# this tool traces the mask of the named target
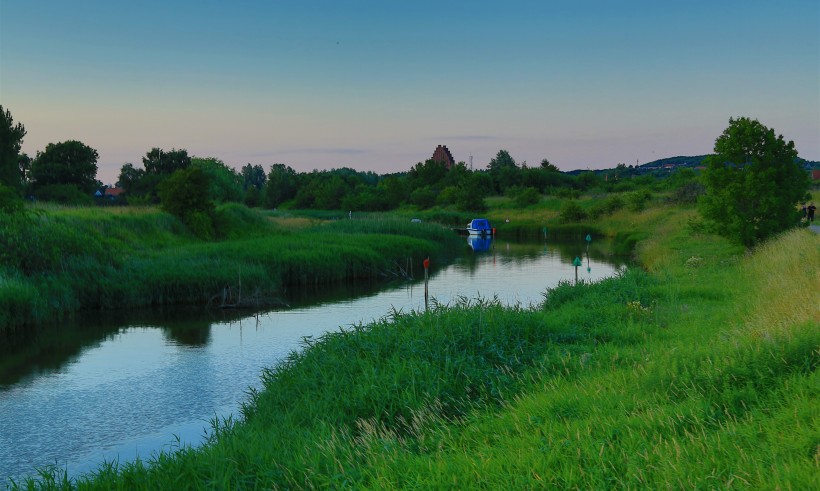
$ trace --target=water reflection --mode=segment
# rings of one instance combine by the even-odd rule
[[[55,463],[68,468],[70,474],[91,471],[102,460],[144,458],[172,443],[177,435],[185,443],[199,443],[211,417],[231,415],[245,398],[248,386],[258,387],[260,368],[273,365],[299,347],[304,336],[318,337],[327,332],[387,315],[392,310],[424,310],[423,275],[417,270],[417,280],[392,284],[366,283],[281,292],[291,308],[255,313],[234,310],[206,311],[191,308],[101,313],[75,317],[26,337],[0,340],[0,488],[5,476],[21,476],[32,472],[34,467]],[[451,264],[433,264],[430,269],[430,297],[443,305],[461,298],[494,297],[508,304],[540,303],[544,290],[575,275],[570,261],[583,253],[590,268],[581,278],[591,280],[612,274],[621,264],[606,257],[605,244],[592,243],[586,255],[586,244],[521,243],[497,238],[483,245],[465,244],[463,256]]]
[[[468,244],[473,251],[477,252],[488,251],[492,245],[493,238],[490,236],[468,236],[467,240]]]

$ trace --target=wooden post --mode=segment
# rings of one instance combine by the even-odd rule
[[[428,308],[428,304],[429,292],[428,287],[429,275],[428,273],[430,262],[429,256],[423,260],[424,272],[424,288],[425,310],[429,309]]]

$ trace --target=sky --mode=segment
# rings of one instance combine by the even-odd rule
[[[545,158],[562,170],[611,168],[619,163],[640,164],[665,157],[708,154],[731,117],[750,116],[794,142],[801,157],[820,161],[820,3],[816,0],[605,1],[589,0],[426,1],[147,0],[119,1],[0,0],[0,105],[27,128],[22,150],[33,157],[48,144],[76,139],[99,151],[98,179],[113,185],[124,162],[138,165],[150,148],[185,149],[193,156],[219,158],[230,166],[287,164],[299,172],[345,167],[382,174],[405,171],[431,157],[437,145],[446,145],[456,159],[481,170],[503,148],[520,164],[537,165]]]

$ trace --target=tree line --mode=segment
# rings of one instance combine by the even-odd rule
[[[346,168],[297,172],[287,164],[273,163],[266,171],[261,165],[248,163],[238,171],[217,158],[189,156],[186,149],[149,149],[138,166],[128,162],[121,167],[116,186],[124,190],[119,202],[133,204],[159,204],[207,237],[215,203],[240,202],[252,207],[364,211],[386,211],[404,207],[423,209],[438,206],[473,212],[485,211],[487,196],[508,195],[521,208],[538,203],[543,195],[572,199],[589,192],[601,194],[631,192],[637,207],[648,198],[648,189],[670,190],[680,202],[699,203],[701,214],[714,230],[748,246],[799,222],[795,204],[808,199],[809,177],[800,167],[794,144],[753,119],[736,118],[716,141],[714,154],[705,158],[706,170],[699,176],[691,169],[679,169],[666,180],[650,174],[637,175],[633,167],[620,164],[611,170],[573,174],[563,172],[544,158],[537,167],[518,162],[502,148],[483,170],[471,170],[462,161],[449,167],[444,162],[428,159],[403,172],[383,175]],[[72,204],[92,203],[94,191],[104,187],[96,178],[98,154],[94,148],[75,140],[49,144],[32,159],[20,150],[26,131],[21,122],[14,123],[11,113],[0,106],[0,209],[9,210],[21,208],[20,196]],[[583,219],[587,212],[576,205],[563,211],[568,219]],[[599,205],[600,210],[619,206],[617,197]]]

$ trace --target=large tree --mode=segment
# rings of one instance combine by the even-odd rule
[[[31,164],[30,176],[35,190],[54,185],[70,185],[85,193],[92,193],[97,185],[96,179],[98,152],[94,149],[76,140],[71,140],[63,142],[48,144],[43,152],[38,152]]]
[[[191,167],[198,168],[208,175],[210,183],[210,188],[209,195],[214,201],[219,203],[226,202],[238,202],[242,200],[243,195],[242,180],[242,176],[233,169],[217,158],[211,157],[202,158],[194,156],[191,160]]]
[[[296,194],[297,188],[297,175],[294,169],[284,164],[276,163],[271,166],[270,171],[267,177],[267,183],[265,187],[265,204],[270,208],[276,208],[282,203],[293,198]]]
[[[520,184],[521,170],[513,158],[508,151],[501,149],[497,154],[489,163],[487,169],[493,180],[496,191],[502,193],[509,188]]]
[[[174,149],[167,151],[157,148],[152,148],[142,160],[147,174],[165,175],[169,175],[178,170],[182,170],[188,168],[191,164],[191,157],[188,156],[187,150],[181,149]]]
[[[264,186],[267,179],[264,169],[261,165],[253,165],[249,163],[241,168],[241,173],[243,180],[243,188],[246,190],[251,187],[255,187],[257,190],[261,190]]]
[[[746,246],[750,246],[799,223],[796,204],[806,198],[809,182],[807,174],[798,163],[796,150],[792,141],[788,141],[756,120],[742,117],[729,120],[729,125],[715,141],[714,154],[706,159],[706,167],[702,177],[707,192],[700,199],[701,214],[715,227],[716,232]]]
[[[26,131],[22,123],[18,122],[15,125],[11,114],[8,110],[4,110],[2,105],[0,105],[0,185],[4,185],[15,188],[19,187],[21,180],[19,164],[19,156],[24,136],[26,135]]]

